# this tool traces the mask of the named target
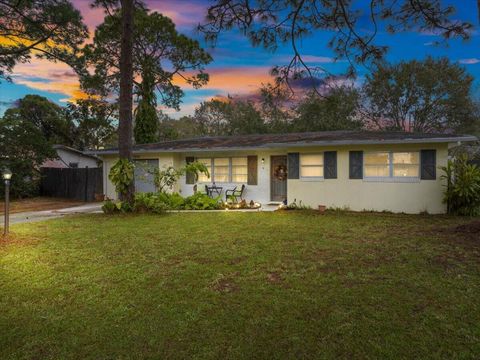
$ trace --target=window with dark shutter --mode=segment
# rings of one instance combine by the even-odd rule
[[[350,151],[349,154],[349,178],[352,179],[362,179],[363,177],[363,151]]]
[[[187,172],[186,175],[186,184],[194,184],[195,182],[195,174],[192,172]],[[193,157],[186,157],[186,164],[189,164],[194,162],[195,160],[195,158]]]
[[[288,153],[287,160],[288,175],[288,179],[299,179],[299,153]]]
[[[327,179],[336,179],[337,177],[337,152],[335,151],[328,151],[324,152],[324,178]]]
[[[258,181],[258,157],[256,156],[248,156],[248,182],[247,180],[248,185],[257,185]]]
[[[435,180],[436,178],[436,150],[432,149],[427,149],[429,150],[421,150],[421,179],[424,180]]]

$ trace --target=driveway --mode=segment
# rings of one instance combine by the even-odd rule
[[[25,212],[10,214],[10,224],[34,222],[63,217],[63,216],[67,215],[87,213],[92,213],[101,212],[102,203],[96,203],[92,204],[87,204],[79,206],[70,207],[62,209],[52,210],[35,211]],[[0,217],[0,225],[4,225],[4,217],[2,214]]]

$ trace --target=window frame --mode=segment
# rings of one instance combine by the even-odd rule
[[[314,153],[300,153],[299,156],[299,179],[302,180],[309,181],[313,181],[324,180],[325,172],[325,161],[324,152],[316,152]],[[322,164],[320,165],[302,165],[302,157],[305,155],[321,155],[322,159]],[[305,167],[318,167],[321,166],[322,168],[322,176],[303,176],[302,173],[302,168]]]
[[[364,151],[363,172],[363,180],[373,182],[415,182],[420,181],[421,167],[420,154],[420,150],[382,150],[378,150],[376,151]],[[417,176],[394,176],[394,153],[418,153],[418,162],[417,166],[418,172]],[[366,176],[366,163],[365,159],[367,154],[374,154],[377,153],[388,153],[388,162],[389,176]]]
[[[206,181],[196,181],[199,183],[210,183],[230,184],[228,183],[237,184],[246,184],[248,181],[248,156],[219,156],[215,157],[195,157],[195,161],[202,159],[206,159],[210,160],[210,164],[209,168],[210,174],[210,178]],[[233,167],[232,160],[232,159],[236,158],[246,158],[246,164],[244,165],[246,170],[245,176],[246,177],[245,181],[233,181],[233,175],[232,171]],[[215,178],[215,159],[228,159],[228,180],[226,181],[217,181]],[[237,166],[244,166],[242,165],[234,165]],[[221,165],[226,167],[227,165]]]

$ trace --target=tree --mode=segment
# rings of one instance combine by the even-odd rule
[[[63,108],[55,104],[46,98],[38,95],[26,95],[25,97],[17,101],[17,106],[6,110],[4,117],[11,122],[16,121],[23,124],[30,123],[37,131],[46,141],[52,144],[56,144],[73,145],[73,138],[74,124],[66,118]],[[33,128],[29,125],[28,129]]]
[[[120,160],[131,162],[132,158],[132,146],[133,142],[132,135],[132,118],[133,96],[133,62],[134,4],[134,0],[121,0],[122,9],[121,12],[121,30],[120,59],[119,71],[120,81],[119,108],[119,119],[118,138],[119,156]],[[133,203],[134,187],[134,179],[127,187],[126,191],[120,194],[121,200],[125,200],[129,203]]]
[[[0,121],[0,168],[6,167],[13,171],[14,179],[11,184],[12,197],[25,197],[37,195],[40,176],[39,169],[41,165],[45,160],[55,158],[56,154],[51,143],[46,137],[41,128],[29,119],[19,116],[18,112],[9,109]],[[0,182],[0,194],[4,195],[4,182]]]
[[[478,111],[471,97],[473,79],[463,67],[452,63],[446,58],[436,60],[431,57],[423,61],[416,60],[394,64],[380,64],[372,74],[367,75],[363,90],[365,98],[365,105],[364,116],[368,126],[379,129],[421,132],[432,132],[461,131],[473,127],[478,120]]]
[[[118,118],[118,106],[101,99],[91,98],[77,100],[75,103],[68,103],[66,110],[66,116],[75,126],[73,134],[73,146],[78,149],[82,150],[91,149],[99,149],[112,144],[117,129],[114,124]]]
[[[226,114],[228,126],[227,133],[229,135],[256,134],[263,133],[267,131],[264,121],[260,113],[251,101],[237,101],[233,102],[229,102],[226,108],[227,112]]]
[[[78,66],[77,57],[80,46],[88,36],[88,31],[82,20],[80,13],[68,0],[1,0],[0,5],[0,76],[9,79],[8,75],[12,70],[15,64],[29,62],[32,56],[43,58],[55,61],[59,60],[67,63],[74,67]]]
[[[161,104],[178,110],[183,94],[181,87],[175,84],[175,79],[182,79],[195,88],[199,88],[208,82],[208,75],[204,71],[204,66],[212,60],[209,54],[202,49],[198,42],[178,33],[173,22],[168,18],[156,12],[149,13],[147,9],[140,6],[135,6],[135,21],[133,61],[134,83],[138,97],[155,95],[155,89],[160,96]],[[98,26],[95,32],[94,43],[85,47],[86,67],[94,67],[95,71],[93,75],[83,76],[83,85],[87,90],[91,89],[103,92],[104,94],[115,92],[118,86],[119,74],[117,64],[112,60],[119,57],[120,12],[118,10],[105,17],[104,23]],[[146,78],[149,83],[142,84]]]
[[[296,116],[291,124],[291,130],[295,132],[318,131],[347,130],[356,130],[362,128],[362,123],[356,118],[358,107],[359,94],[354,88],[346,87],[339,87],[331,90],[328,96],[322,97],[318,96],[314,91],[304,98],[296,108]]]
[[[159,129],[159,141],[166,141],[179,139],[190,138],[196,137],[201,135],[200,131],[197,129],[197,125],[192,116],[184,116],[177,120],[176,119],[172,119],[164,113],[160,112]]]
[[[217,136],[226,135],[228,130],[227,110],[228,102],[214,99],[213,100],[202,102],[199,107],[196,108],[194,112],[193,119],[200,135],[205,136]]]
[[[365,64],[380,60],[387,51],[387,47],[376,43],[376,33],[385,31],[391,33],[412,30],[427,32],[435,32],[447,39],[453,37],[468,38],[472,25],[455,19],[455,9],[451,6],[442,4],[441,0],[372,0],[365,2],[346,0],[215,0],[208,10],[205,22],[198,27],[205,35],[207,40],[215,41],[220,33],[235,29],[246,35],[254,46],[261,46],[274,52],[281,44],[291,44],[293,55],[288,64],[275,67],[271,73],[276,76],[277,83],[289,84],[291,80],[305,77],[314,78],[331,74],[326,68],[308,65],[301,52],[299,41],[315,33],[324,32],[329,38],[328,44],[334,52],[336,58],[346,58],[350,63],[349,75],[354,72],[354,64],[359,63]],[[316,92],[316,81],[311,81],[313,87]]]
[[[142,82],[139,86],[139,91],[142,95],[135,111],[135,121],[134,134],[135,142],[138,144],[152,143],[158,141],[159,136],[158,131],[159,123],[159,119],[157,115],[157,104],[154,92],[154,80],[151,71],[146,71],[143,76]]]

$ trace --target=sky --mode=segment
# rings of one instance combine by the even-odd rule
[[[292,49],[289,45],[282,46],[274,53],[252,46],[250,42],[238,32],[232,31],[221,35],[214,49],[204,42],[201,34],[197,33],[195,27],[202,21],[209,3],[207,0],[147,0],[146,3],[151,10],[160,12],[173,20],[179,32],[198,40],[213,57],[213,61],[205,69],[211,75],[208,85],[196,90],[186,85],[182,88],[185,93],[180,111],[169,109],[162,110],[175,118],[191,114],[199,103],[219,96],[250,96],[256,93],[261,85],[270,81],[269,71],[273,66],[286,64],[292,55]],[[380,32],[375,39],[376,43],[388,46],[387,60],[393,62],[415,59],[422,59],[430,55],[434,57],[445,57],[464,66],[475,79],[473,92],[476,96],[480,96],[480,32],[478,28],[477,0],[452,0],[457,11],[453,18],[473,23],[475,28],[470,39],[466,41],[455,39],[439,46],[434,45],[440,38],[436,34],[411,31],[392,35]],[[44,96],[61,105],[81,96],[77,77],[67,65],[34,59],[31,63],[17,65],[12,75],[13,83],[0,81],[0,115],[18,99],[28,94],[36,94]],[[331,34],[320,32],[301,40],[301,52],[311,65],[321,65],[334,74],[341,74],[347,67],[346,61],[333,62],[333,52],[326,46]],[[96,26],[102,22],[104,15],[102,10],[89,8],[90,0],[72,0],[73,4],[80,10],[92,35]],[[358,81],[361,82],[368,70],[359,65],[358,70]]]

